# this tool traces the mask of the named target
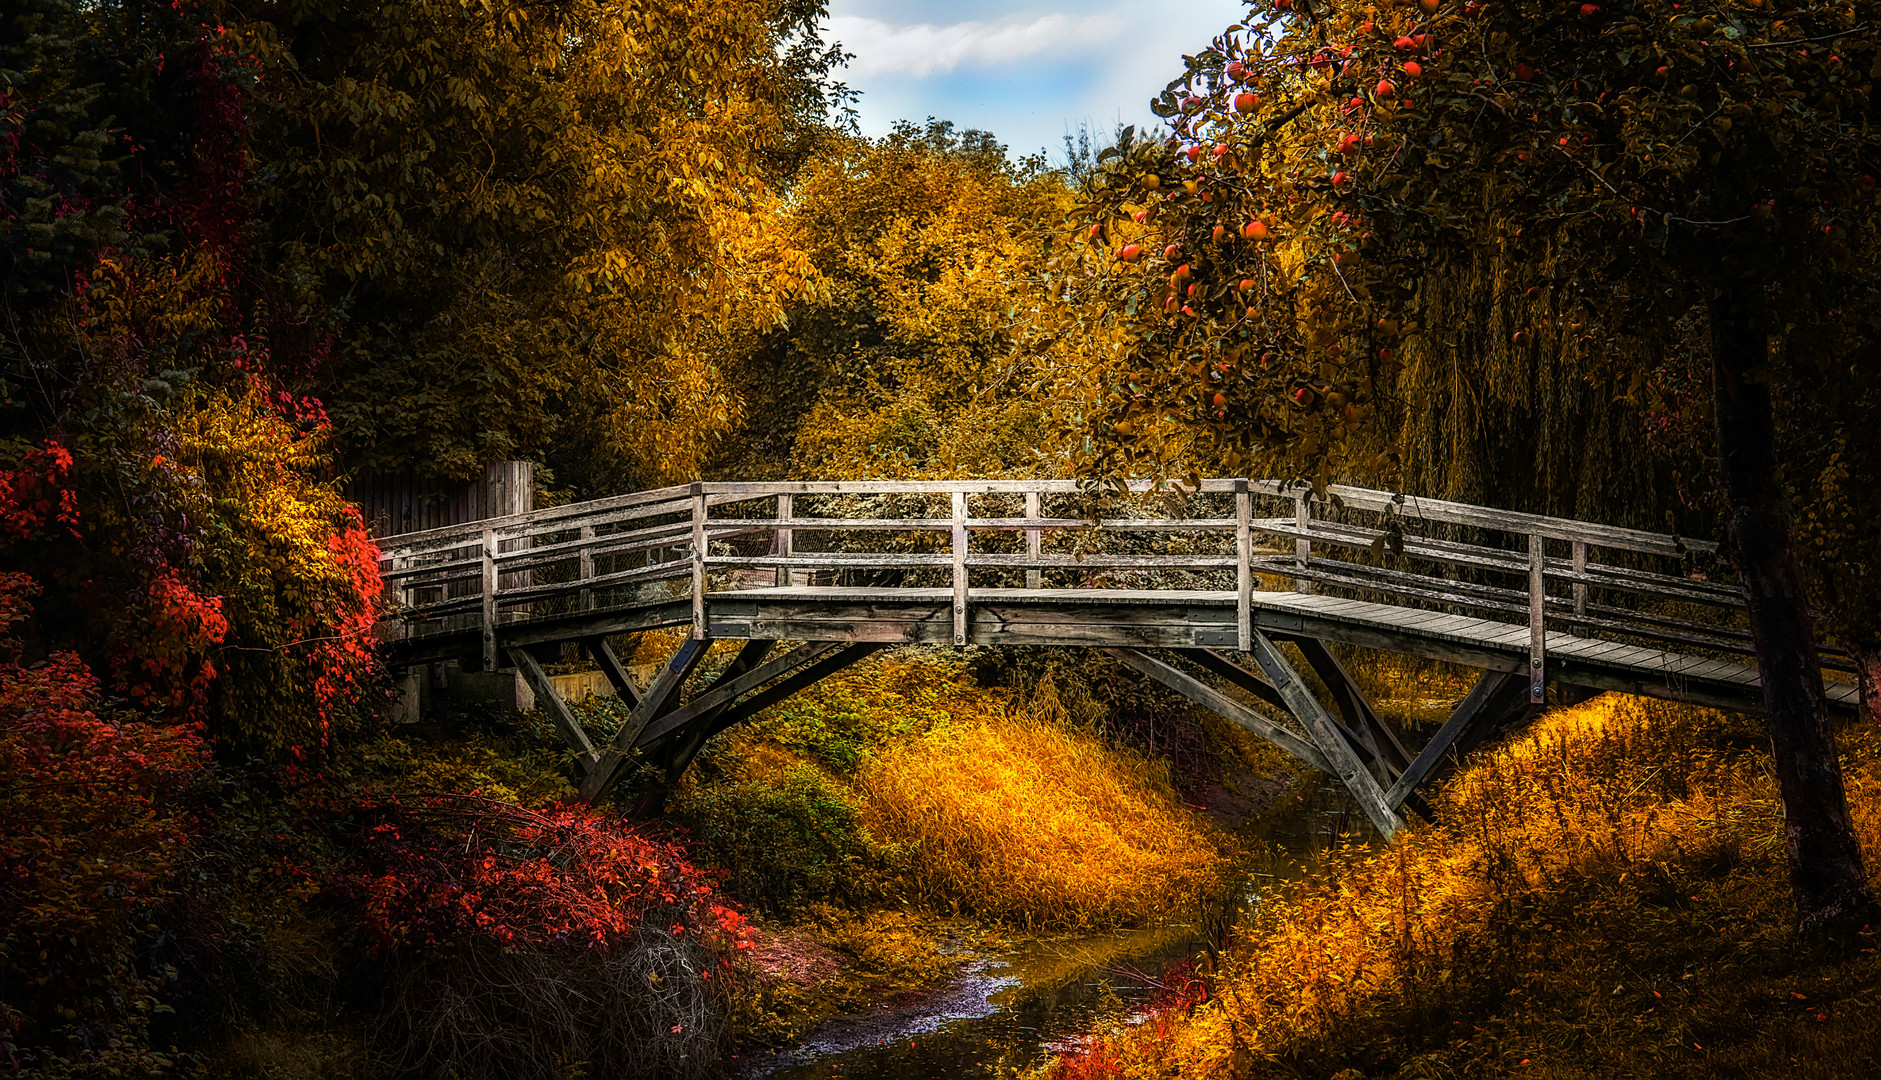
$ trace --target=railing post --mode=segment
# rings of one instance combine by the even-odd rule
[[[706,500],[702,482],[694,481],[691,485],[692,509],[692,560],[691,575],[693,639],[704,639],[707,635],[705,595],[706,519]]]
[[[968,573],[966,563],[968,544],[968,533],[966,523],[966,492],[955,490],[952,494],[952,567],[954,644],[963,647],[967,642]]]
[[[1571,568],[1577,579],[1584,577],[1587,566],[1587,543],[1583,540],[1572,541],[1571,557]],[[1588,589],[1585,581],[1577,580],[1572,585],[1573,609],[1577,617],[1585,617],[1588,601]],[[1577,624],[1572,627],[1572,632],[1576,634],[1585,634],[1584,625]]]
[[[498,580],[496,557],[499,552],[495,530],[486,528],[482,533],[482,669],[488,673],[498,670],[497,630],[496,625]]]
[[[1294,494],[1296,529],[1303,534],[1311,525],[1310,489]],[[1309,564],[1311,541],[1302,534],[1295,539],[1295,564],[1297,569],[1304,571]],[[1296,593],[1312,593],[1311,581],[1296,576],[1294,587]]]
[[[1530,638],[1529,700],[1536,705],[1545,701],[1545,608],[1546,592],[1545,569],[1546,541],[1541,534],[1530,534],[1528,538],[1529,552],[1529,578],[1528,587]]]
[[[780,525],[775,531],[774,549],[778,556],[788,557],[794,554],[794,541],[793,530]],[[778,494],[776,498],[776,515],[779,522],[790,520],[794,515],[794,499],[792,494]],[[790,566],[778,566],[775,577],[776,587],[788,587],[790,583]]]
[[[1252,602],[1253,580],[1251,565],[1252,536],[1251,529],[1251,497],[1248,479],[1238,477],[1235,482],[1236,531],[1237,647],[1243,653],[1252,649]]]
[[[580,538],[583,543],[579,556],[579,579],[583,582],[589,581],[594,575],[594,562],[591,545],[595,537],[594,526],[584,524],[580,529]],[[580,590],[578,602],[579,608],[584,611],[591,610],[594,605],[594,597],[592,588],[585,587]]]
[[[1027,557],[1035,562],[1040,559],[1042,550],[1042,530],[1035,528],[1025,529]],[[1037,521],[1042,517],[1041,508],[1041,496],[1039,492],[1031,491],[1024,494],[1024,514],[1029,521]],[[1025,588],[1034,590],[1042,588],[1042,569],[1035,565],[1027,567],[1025,577]]]

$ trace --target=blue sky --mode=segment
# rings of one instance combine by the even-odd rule
[[[1106,133],[1119,121],[1143,126],[1153,121],[1147,101],[1181,70],[1181,55],[1197,51],[1247,11],[1243,0],[1083,0],[1009,0],[830,0],[829,36],[856,55],[840,78],[863,93],[858,108],[864,134],[881,135],[899,119],[920,121],[931,115],[994,133],[1015,156],[1048,148],[1058,160],[1064,133],[1086,122]]]

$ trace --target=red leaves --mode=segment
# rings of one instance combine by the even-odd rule
[[[31,451],[24,456],[21,469],[0,471],[0,535],[23,540],[39,538],[54,524],[63,526],[63,531],[76,538],[79,516],[75,492],[66,486],[74,463],[71,453],[58,443],[48,441],[44,448]]]
[[[439,795],[413,807],[394,800],[359,804],[353,815],[379,818],[360,832],[360,859],[335,885],[335,891],[360,902],[365,929],[375,948],[429,947],[480,935],[508,947],[607,948],[621,941],[656,911],[667,911],[675,937],[697,932],[719,948],[748,949],[751,932],[742,915],[721,904],[708,902],[713,894],[709,878],[687,861],[680,847],[641,835],[631,825],[605,813],[575,806],[536,811],[476,797]]]

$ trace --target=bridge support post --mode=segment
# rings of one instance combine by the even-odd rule
[[[952,521],[951,525],[953,642],[957,646],[967,645],[969,580],[966,558],[969,542],[966,521],[966,494],[960,490],[951,493]]]
[[[1531,703],[1539,704],[1545,702],[1546,675],[1545,671],[1546,539],[1537,533],[1528,535],[1529,563],[1528,591],[1530,643],[1529,698]]]
[[[1236,550],[1236,621],[1238,650],[1244,653],[1251,649],[1252,625],[1252,600],[1253,584],[1252,563],[1251,495],[1247,478],[1237,478],[1235,482]]]
[[[1379,783],[1344,740],[1336,724],[1266,635],[1257,630],[1253,635],[1255,659],[1295,716],[1300,719],[1332,768],[1332,772],[1346,787],[1377,831],[1388,840],[1403,827],[1403,821],[1388,802]]]
[[[567,742],[574,751],[584,773],[592,772],[601,756],[594,748],[582,727],[535,657],[526,648],[512,647],[507,650],[508,657],[523,676],[534,695],[538,705],[548,712]]]

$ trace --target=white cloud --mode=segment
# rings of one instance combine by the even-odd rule
[[[1128,27],[1125,20],[1113,14],[1089,15],[1047,14],[1028,21],[932,23],[898,25],[862,16],[835,16],[830,19],[828,36],[855,55],[845,72],[848,77],[865,79],[876,74],[919,78],[948,73],[960,66],[999,65],[1027,59],[1067,55],[1114,40]]]

